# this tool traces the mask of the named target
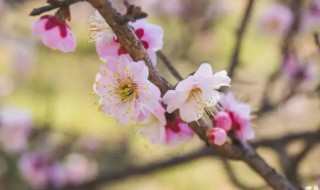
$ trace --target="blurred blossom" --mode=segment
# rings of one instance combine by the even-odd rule
[[[75,37],[72,32],[71,29],[65,20],[58,17],[59,16],[46,15],[41,17],[40,18],[40,19],[34,22],[32,30],[34,35],[38,36],[42,38],[42,42],[48,47],[54,50],[58,49],[59,50],[65,53],[67,53],[75,51],[76,47],[76,41]]]
[[[232,128],[238,138],[243,142],[245,142],[254,138],[254,133],[250,119],[251,109],[249,105],[242,103],[237,101],[232,93],[229,93],[225,95],[224,96],[221,100],[222,110],[223,108],[224,112],[228,113],[229,117],[232,121]],[[214,122],[216,126],[216,127],[220,128],[225,129],[229,128],[229,126],[224,125],[229,122]],[[219,112],[216,116],[220,116]],[[220,124],[224,124],[221,127]]]
[[[166,125],[166,144],[169,145],[175,145],[179,143],[189,141],[193,138],[194,134],[193,130],[184,122],[179,118],[181,117],[177,117],[174,121],[171,122]]]
[[[103,146],[102,143],[101,139],[100,139],[94,135],[84,135],[79,139],[79,143],[81,147],[83,147],[88,150],[91,151],[95,152],[96,151],[100,150],[102,147]]]
[[[285,6],[278,4],[270,4],[264,11],[261,16],[259,25],[262,33],[269,35],[283,36],[288,30],[293,20],[293,14],[289,8]]]
[[[66,159],[66,161],[64,164],[64,168],[66,176],[67,182],[74,184],[80,184],[93,178],[96,176],[98,171],[97,164],[95,161],[89,159],[83,155],[75,153],[71,153]]]
[[[0,100],[6,96],[10,95],[12,92],[14,87],[14,83],[12,79],[6,76],[1,76],[0,74]]]
[[[320,23],[320,0],[313,0],[310,5],[308,9],[303,13],[301,24],[302,26],[302,30],[305,31],[310,31],[319,27]]]
[[[51,184],[56,187],[60,188],[66,185],[67,183],[67,174],[63,165],[57,163],[52,165],[48,168],[48,173],[50,181]]]
[[[14,75],[20,79],[22,79],[28,75],[32,70],[34,66],[35,62],[35,52],[33,44],[20,42],[16,42],[18,43],[15,43],[12,51],[13,51],[13,57],[12,66]]]
[[[5,151],[9,152],[10,153],[16,153],[20,152],[25,149],[28,143],[27,144],[28,137],[31,131],[31,129],[33,125],[33,119],[30,112],[26,110],[18,108],[10,107],[4,107],[2,111],[0,113],[0,121],[1,125],[0,132],[0,140],[1,144]]]
[[[163,14],[176,15],[180,14],[183,8],[183,4],[182,4],[181,0],[172,0],[170,1],[157,1],[154,3],[153,4],[153,9],[158,13]]]
[[[23,155],[19,162],[19,167],[20,173],[23,179],[27,181],[30,185],[36,188],[42,188],[46,186],[48,184],[49,180],[50,163],[48,158],[44,155],[37,153],[33,152],[31,153],[27,153]]]
[[[315,87],[318,82],[317,77],[318,69],[319,69],[317,65],[314,61],[310,61],[303,63],[300,62],[297,57],[293,54],[288,54],[290,55],[285,56],[283,60],[282,67],[282,72],[288,81],[294,85],[300,85],[305,88],[310,89],[314,87]]]

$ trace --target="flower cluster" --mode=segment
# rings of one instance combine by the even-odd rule
[[[251,111],[250,106],[236,101],[234,95],[229,93],[222,97],[221,102],[222,109],[214,116],[213,122],[215,126],[214,131],[209,131],[208,134],[209,142],[210,140],[214,144],[220,145],[221,143],[226,141],[226,136],[225,134],[229,132],[233,132],[241,142],[245,143],[246,141],[254,138],[254,132],[252,128],[252,125],[250,121],[250,117]]]
[[[99,56],[105,63],[97,74],[93,88],[95,93],[100,97],[99,102],[99,110],[104,113],[113,117],[121,125],[132,125],[139,126],[137,130],[151,142],[158,144],[174,145],[192,139],[194,132],[188,127],[187,123],[196,121],[205,116],[215,117],[214,121],[219,123],[220,127],[214,128],[208,137],[218,145],[222,145],[227,137],[227,133],[230,129],[221,127],[224,125],[232,125],[241,140],[248,140],[247,133],[249,123],[245,123],[248,118],[237,112],[239,106],[235,106],[231,108],[224,108],[225,112],[216,114],[219,101],[221,101],[221,93],[218,91],[221,86],[230,86],[231,79],[227,75],[226,71],[221,71],[214,74],[210,64],[206,63],[201,64],[198,70],[193,74],[181,81],[176,85],[175,89],[167,91],[162,98],[159,88],[148,80],[149,75],[149,71],[144,61],[133,61],[127,50],[121,43],[118,37],[112,32],[102,16],[96,11],[95,15],[90,17],[90,28],[92,41],[95,41],[96,49]],[[74,50],[75,46],[75,41],[69,26],[67,25],[66,21],[56,15],[54,16],[43,16],[34,25],[33,29],[35,34],[41,36],[45,44],[53,49],[59,49],[64,52],[69,52]],[[148,23],[145,19],[140,19],[136,21],[128,23],[131,27],[134,33],[146,50],[153,64],[156,65],[156,52],[162,48],[163,40],[163,29],[156,25]],[[172,119],[167,119],[175,110],[179,110],[180,116],[176,116]]]

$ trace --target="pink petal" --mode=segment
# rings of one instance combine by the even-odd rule
[[[222,111],[221,111],[217,113],[213,120],[215,126],[224,130],[227,132],[231,130],[232,126],[232,119],[230,117],[229,113]]]
[[[212,144],[218,145],[219,146],[223,145],[226,141],[227,139],[227,135],[225,131],[223,129],[219,128],[212,128],[214,129],[209,129],[207,133],[208,139],[208,141]]]

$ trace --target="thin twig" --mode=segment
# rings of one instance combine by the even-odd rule
[[[58,2],[54,4],[50,4],[42,7],[36,8],[33,9],[29,15],[31,16],[35,16],[40,15],[46,12],[59,8],[69,6],[72,4],[82,1],[85,1],[83,0],[65,0],[63,1],[56,1]]]
[[[231,58],[230,65],[228,72],[228,74],[230,77],[231,79],[234,75],[234,73],[236,68],[239,64],[239,57],[243,40],[244,34],[247,28],[252,11],[255,0],[248,0],[248,3],[244,12],[244,15],[240,24],[239,28],[237,29],[235,47],[234,45],[233,53]]]
[[[170,61],[164,54],[162,51],[157,51],[157,53],[156,51],[157,55],[162,61],[174,77],[179,81],[183,80],[183,78],[179,73],[174,66]]]

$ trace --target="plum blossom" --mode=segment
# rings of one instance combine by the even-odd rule
[[[129,124],[130,122],[137,121],[142,122],[150,114],[150,110],[152,110],[159,104],[160,98],[160,92],[159,88],[149,81],[148,78],[149,72],[147,67],[143,61],[134,62],[129,60],[128,56],[121,56],[117,59],[109,59],[106,65],[101,67],[100,71],[96,76],[96,81],[94,85],[94,92],[100,96],[99,105],[100,110],[104,113],[112,116],[116,118],[117,122],[123,125]]]
[[[25,149],[27,145],[27,140],[32,128],[33,124],[33,120],[31,115],[27,110],[11,107],[4,107],[2,111],[0,113],[0,142],[4,150],[12,154],[18,153]]]
[[[216,91],[222,86],[230,86],[231,79],[227,75],[226,71],[221,71],[217,73],[213,74],[211,66],[207,63],[203,63],[199,68],[194,74],[189,76],[185,79],[179,82],[174,90],[169,90],[163,97],[163,101],[167,106],[167,111],[171,113],[178,108],[179,110],[182,121],[189,122],[196,121],[202,117],[205,112],[212,114],[212,108],[217,105],[217,104],[220,99],[220,92]]]
[[[208,141],[212,144],[220,146],[224,144],[226,142],[227,138],[227,134],[224,129],[219,128],[215,127],[217,128],[212,128],[207,131],[207,133]]]
[[[107,61],[110,57],[118,57],[124,54],[128,56],[128,53],[124,46],[122,46],[117,37],[109,28],[109,27],[101,16],[97,11],[94,17],[92,15],[90,23],[92,35],[91,36],[96,43],[96,49],[98,53],[100,58]],[[161,49],[163,44],[163,29],[156,25],[148,23],[145,19],[140,19],[136,21],[127,23],[133,28],[134,32],[146,50],[151,60],[154,65],[156,64],[156,54],[155,52]]]
[[[166,143],[166,132],[165,127],[166,123],[165,112],[164,108],[162,107],[160,103],[155,104],[155,105],[154,109],[150,110],[149,114],[143,122],[137,123],[138,129],[142,136],[144,136],[150,143],[155,144],[160,144],[162,145]]]
[[[89,159],[83,155],[81,154],[76,153],[72,153],[67,157],[63,167],[64,167],[65,175],[67,182],[73,184],[80,184],[91,179],[97,175],[97,163],[94,161]]]
[[[218,112],[215,116],[213,120],[214,125],[225,130],[227,132],[229,132],[232,128],[232,119],[230,117],[229,113],[228,113],[224,111],[219,111],[221,112]]]
[[[44,155],[34,152],[30,152],[32,153],[27,153],[21,157],[20,161],[19,162],[19,170],[22,177],[24,179],[31,185],[36,188],[41,188],[46,186],[49,181],[49,177],[50,163],[49,158]]]
[[[309,61],[305,63],[301,63],[298,59],[294,54],[288,54],[288,55],[284,57],[282,65],[282,72],[286,79],[293,84],[298,84],[304,87],[309,88],[316,86],[317,80],[317,65],[313,61]]]
[[[319,27],[320,23],[320,0],[313,0],[310,5],[308,9],[303,13],[302,18],[301,27],[303,31],[308,31],[312,30],[317,27]]]
[[[182,142],[186,142],[191,140],[193,138],[194,134],[193,130],[185,123],[182,121],[180,117],[178,117],[173,121],[168,123],[165,127],[166,132],[166,136],[165,143],[168,145],[175,145]]]
[[[285,6],[278,4],[270,4],[264,11],[261,16],[260,21],[260,28],[262,33],[270,35],[282,36],[283,35],[287,32],[293,20],[293,14],[289,8]]]
[[[69,26],[64,19],[59,18],[58,16],[46,15],[42,16],[39,20],[34,22],[33,27],[33,34],[42,38],[42,42],[47,46],[52,49],[58,49],[63,52],[66,53],[75,51],[76,45],[76,40]]]
[[[235,133],[238,138],[243,142],[247,142],[246,141],[254,138],[254,132],[251,125],[250,119],[251,109],[249,105],[236,101],[234,96],[232,93],[228,93],[221,99],[221,103],[223,111],[224,117],[226,117],[225,121],[230,119],[232,122],[232,129]],[[214,123],[217,128],[227,129],[230,127],[225,124],[229,122],[215,122],[214,120]],[[216,115],[221,117],[221,112]],[[229,113],[226,116],[225,113]]]

